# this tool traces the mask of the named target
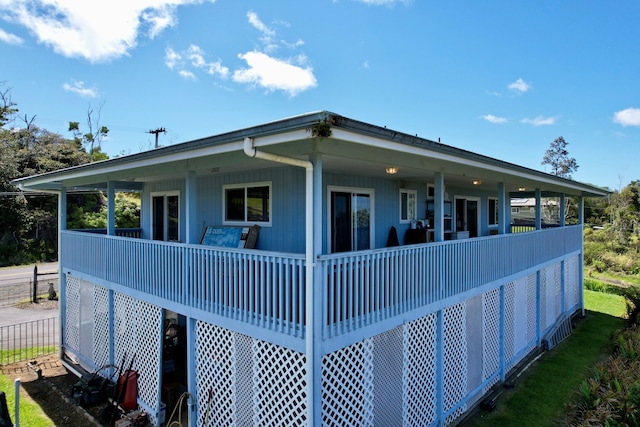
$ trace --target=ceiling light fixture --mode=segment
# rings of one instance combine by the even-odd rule
[[[480,180],[476,180],[478,179],[472,181],[473,185],[479,185],[483,182]]]
[[[392,175],[397,173],[398,172],[398,168],[396,167],[387,167],[385,170],[387,174],[388,174]]]
[[[526,188],[524,187],[520,187],[519,186],[518,191],[522,192],[526,190]]]

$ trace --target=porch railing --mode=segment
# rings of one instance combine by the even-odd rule
[[[582,241],[582,226],[571,226],[537,231],[423,245],[414,245],[397,248],[335,254],[320,257],[318,264],[326,281],[323,291],[323,326],[325,338],[333,337],[426,306],[525,271],[581,249]]]
[[[304,333],[304,255],[232,249],[116,237],[66,231],[61,233],[61,256],[64,269],[70,269],[126,287],[136,292],[140,292],[193,308],[301,338]]]
[[[305,314],[305,263],[303,254],[288,254],[161,242],[65,231],[61,235],[61,255],[64,269],[70,269],[179,304],[300,338],[304,336]],[[518,274],[582,249],[582,226],[571,226],[530,232],[487,237],[320,256],[316,261],[321,279],[321,298],[323,334],[328,339],[472,290],[480,286]]]

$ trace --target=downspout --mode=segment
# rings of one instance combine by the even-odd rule
[[[307,161],[260,151],[254,147],[252,138],[244,137],[244,151],[247,156],[303,168],[305,169],[305,285],[305,312],[306,330],[305,334],[308,396],[308,426],[313,427],[315,419],[314,394],[315,387],[314,380],[314,332],[315,328],[314,321],[313,287],[314,271],[315,264],[314,259],[313,218],[313,163]]]

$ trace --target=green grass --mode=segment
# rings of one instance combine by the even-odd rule
[[[58,352],[58,346],[45,346],[43,347],[36,347],[23,349],[9,350],[4,350],[0,351],[0,364],[10,364],[35,358],[44,355],[52,354]]]
[[[613,333],[624,326],[624,321],[620,316],[625,313],[625,299],[617,295],[585,291],[585,307],[587,311],[585,318],[579,321],[576,328],[570,336],[551,351],[546,353],[515,381],[516,387],[511,390],[504,390],[498,401],[496,410],[490,413],[482,411],[476,416],[466,422],[464,426],[546,426],[563,425],[565,405],[575,399],[580,382],[589,375],[596,362],[605,358],[611,354]]]
[[[37,404],[33,402],[21,388],[19,405],[20,407],[20,425],[32,427],[49,427],[53,425],[53,421],[48,418]],[[16,424],[15,409],[15,387],[14,382],[5,376],[0,375],[0,390],[5,391],[9,413],[11,417],[12,422]]]

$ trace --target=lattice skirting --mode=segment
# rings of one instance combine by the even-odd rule
[[[573,257],[494,288],[385,332],[324,355],[321,362],[322,426],[424,426],[455,421],[537,345],[538,335],[551,325],[566,311],[576,307],[580,299],[580,259]],[[198,426],[306,426],[308,421],[307,409],[309,404],[306,379],[306,359],[304,354],[226,329],[201,320],[195,320],[192,370],[195,374],[195,399]],[[140,372],[140,401],[150,408],[158,408],[161,341],[162,309],[150,304],[67,275],[64,342],[67,349],[82,361],[95,364],[119,363],[126,351],[127,359],[136,354],[135,368]]]
[[[133,369],[138,372],[138,401],[143,404],[152,416],[151,422],[155,423],[155,413],[159,408],[159,382],[162,327],[162,311],[159,307],[117,292],[110,292],[105,288],[66,274],[66,296],[65,323],[63,340],[68,356],[89,371],[94,371],[103,366],[109,364],[120,366],[124,360],[126,370],[134,357]],[[100,372],[106,375],[114,374],[115,369],[107,369]]]

